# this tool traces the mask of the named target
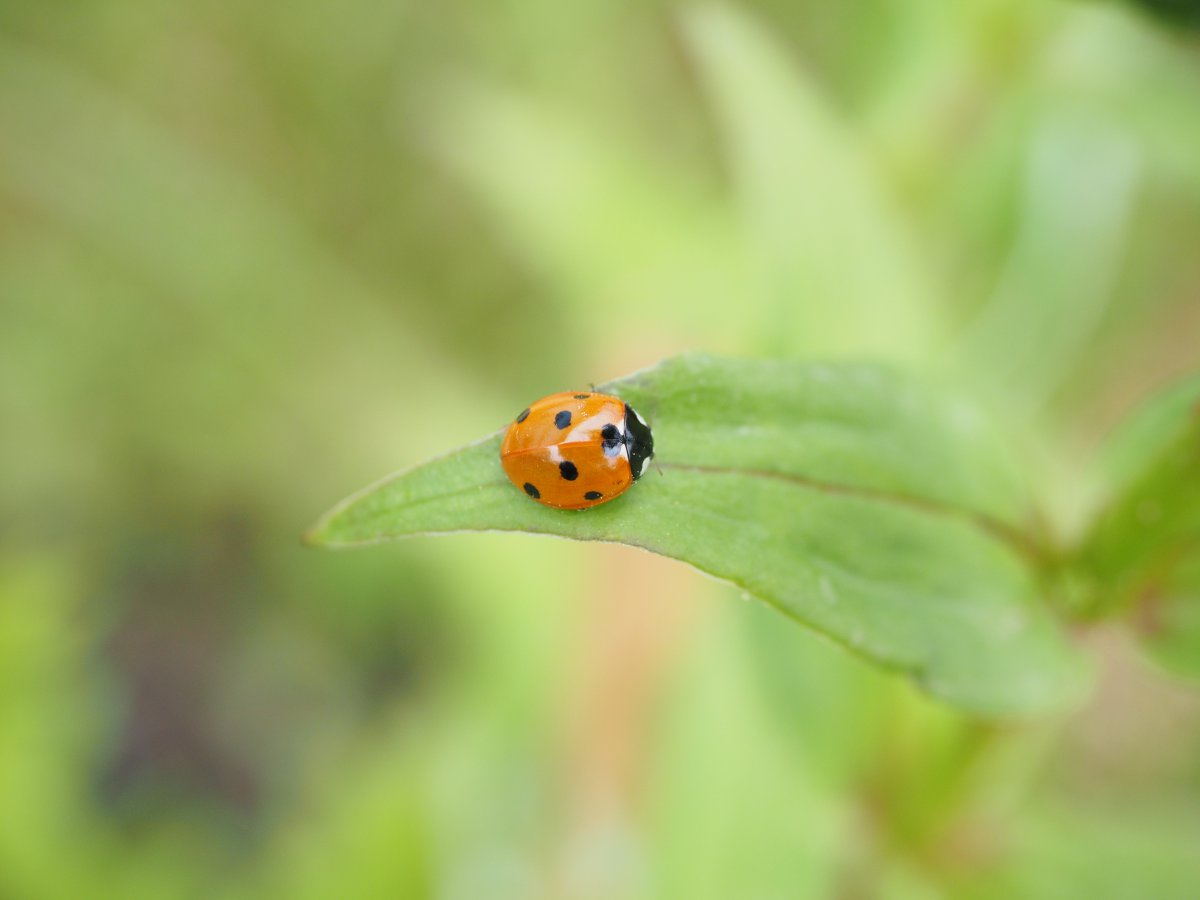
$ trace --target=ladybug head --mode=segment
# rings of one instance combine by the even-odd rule
[[[653,437],[649,426],[633,408],[626,403],[625,410],[625,441],[633,479],[637,480],[643,475],[653,455]]]

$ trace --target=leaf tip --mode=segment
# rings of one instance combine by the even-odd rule
[[[310,547],[326,548],[330,546],[329,533],[330,515],[326,514],[316,521],[312,526],[302,533],[300,540],[302,545]]]

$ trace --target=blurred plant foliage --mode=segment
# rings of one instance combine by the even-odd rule
[[[1122,897],[1191,898],[1200,879],[1200,699],[1174,672],[1198,671],[1195,371],[1200,368],[1200,57],[1194,35],[1131,3],[1040,0],[868,2],[396,4],[10,0],[0,5],[0,790],[0,897],[329,897]],[[840,411],[859,409],[844,446],[794,444],[779,465],[813,467],[819,481],[934,493],[929,502],[996,516],[1040,548],[1035,564],[979,522],[794,486],[816,518],[786,521],[809,554],[786,556],[787,580],[745,584],[816,627],[891,665],[949,676],[928,688],[979,713],[1029,712],[1071,692],[1080,640],[1096,676],[1080,705],[1000,724],[955,710],[675,564],[624,549],[490,533],[331,554],[297,547],[296,532],[347,488],[491,432],[535,395],[672,360],[619,388],[662,397],[664,463],[710,465],[723,447],[688,443],[688,397],[660,380],[701,358],[675,355],[699,347],[720,358],[779,359],[785,384],[877,378],[870,392],[839,392]],[[741,580],[669,530],[671,502],[735,501],[677,468],[629,493],[630,537],[681,541],[666,551]],[[546,531],[548,514],[499,484],[482,489],[489,515]],[[882,594],[916,604],[917,618],[871,619]],[[570,521],[619,538],[616,505]],[[962,397],[1000,458],[961,433]],[[957,578],[978,604],[938,614]],[[776,423],[783,440],[820,410],[797,408]],[[709,383],[710,399],[755,373],[758,362]],[[484,443],[454,477],[483,473]],[[730,465],[770,445],[730,444]],[[820,607],[823,574],[842,603]],[[478,515],[448,502],[438,515]]]
[[[1170,21],[1174,21],[1193,26],[1200,27],[1200,3],[1195,0],[1139,0],[1142,6]]]

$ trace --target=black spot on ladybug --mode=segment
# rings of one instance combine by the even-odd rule
[[[516,423],[521,423],[529,416],[530,412],[530,408],[526,408],[520,413],[516,419]]]
[[[540,498],[540,492],[532,483],[525,483],[523,486],[524,491],[531,497],[535,499]]]
[[[584,494],[585,499],[593,501],[597,500],[602,498],[602,493],[597,491],[589,491]]]
[[[582,393],[580,394],[575,394],[574,397],[576,399],[588,399],[591,395],[586,393]]]
[[[576,466],[573,462],[565,461],[559,464],[560,473],[562,478],[569,481],[576,480],[579,474]]]
[[[611,423],[606,425],[601,429],[602,447],[605,456],[611,457],[619,454],[623,441],[619,429]]]
[[[564,410],[557,413],[554,420],[556,427],[561,430],[567,428],[571,423],[571,414],[569,410]]]

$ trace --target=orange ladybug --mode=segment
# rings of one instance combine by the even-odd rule
[[[500,450],[501,463],[509,479],[535,501],[561,509],[584,509],[615,499],[644,474],[653,455],[653,438],[649,426],[634,409],[617,397],[591,392],[562,392],[543,397],[520,413],[507,431]]]

